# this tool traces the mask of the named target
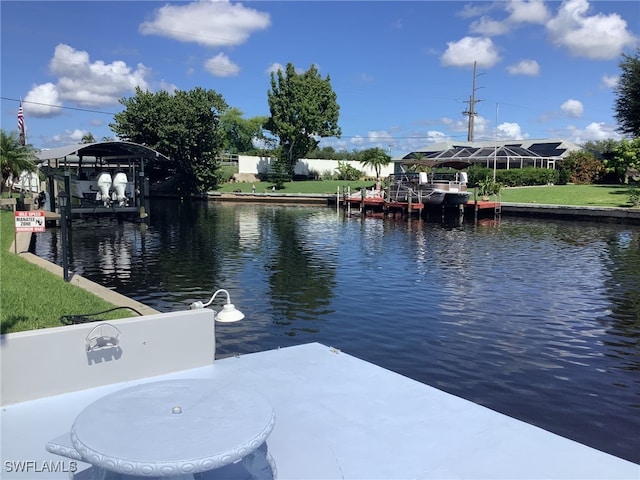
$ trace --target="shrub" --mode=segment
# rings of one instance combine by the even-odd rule
[[[576,184],[592,184],[599,180],[604,173],[604,164],[594,156],[591,152],[581,151],[572,152],[560,161],[560,169],[568,171],[569,181]]]
[[[226,183],[230,181],[234,174],[238,172],[238,168],[234,166],[220,166],[217,171],[217,183],[220,184]]]
[[[362,176],[362,172],[354,167],[346,163],[338,162],[338,166],[336,169],[336,174],[335,179],[340,180],[350,181],[357,180]]]

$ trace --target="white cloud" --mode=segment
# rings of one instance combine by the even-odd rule
[[[352,145],[361,146],[365,144],[365,138],[360,135],[355,135],[357,136],[352,137],[350,141],[350,142]]]
[[[282,71],[283,73],[287,70],[285,66],[281,64],[276,62],[271,65],[267,68],[266,73],[270,75],[272,73],[277,73],[278,71]]]
[[[567,136],[573,142],[577,144],[582,144],[591,141],[596,141],[610,139],[618,140],[622,138],[614,126],[608,125],[603,122],[592,122],[583,129],[580,129],[572,125],[568,127],[569,134]]]
[[[547,28],[553,41],[556,45],[568,48],[572,55],[595,59],[615,59],[625,47],[635,45],[636,39],[627,28],[627,22],[617,13],[588,15],[590,6],[587,0],[567,0],[561,4],[558,14],[547,23]]]
[[[498,139],[503,140],[521,140],[529,137],[528,135],[524,135],[521,130],[521,126],[517,123],[505,122],[497,126],[497,135]]]
[[[511,65],[507,67],[508,74],[517,75],[537,76],[540,72],[540,68],[538,62],[534,60],[523,60],[515,64]]]
[[[441,63],[446,66],[457,66],[457,67],[473,65],[474,61],[477,61],[477,65],[481,67],[488,68],[496,64],[500,59],[496,49],[491,39],[484,37],[471,37],[467,36],[455,42],[447,42],[448,47],[441,57]]]
[[[80,143],[84,135],[88,134],[90,132],[82,130],[75,129],[73,130],[67,130],[62,134],[57,134],[52,137],[53,142],[60,144],[73,144]]]
[[[493,4],[489,2],[477,2],[473,3],[467,3],[461,11],[457,12],[457,15],[463,18],[468,18],[475,17],[483,15],[494,8]]]
[[[434,143],[442,142],[447,140],[448,136],[444,133],[443,132],[431,130],[427,132],[427,141],[429,144]]]
[[[235,76],[240,72],[240,67],[236,64],[230,61],[230,60],[224,53],[221,53],[209,59],[205,63],[205,69],[216,77],[226,77]]]
[[[34,86],[27,96],[38,97],[48,97],[54,104],[59,105],[63,101],[70,101],[83,106],[99,106],[116,104],[123,95],[134,90],[138,86],[144,90],[149,88],[145,78],[151,72],[143,65],[139,63],[134,71],[122,61],[115,61],[109,64],[99,60],[91,63],[88,52],[76,50],[68,45],[60,44],[55,47],[54,55],[49,64],[51,73],[59,76],[57,83],[51,83]],[[44,109],[40,114],[45,114]]]
[[[509,32],[511,27],[508,22],[498,21],[486,16],[483,16],[478,20],[471,23],[470,30],[473,33],[485,36],[492,36],[503,35]]]
[[[240,3],[231,3],[226,0],[211,1],[203,0],[185,4],[166,5],[156,10],[152,20],[142,23],[139,27],[140,34],[149,35],[156,35],[171,38],[179,41],[196,43],[209,47],[233,46],[243,44],[253,32],[266,29],[270,26],[270,19],[269,14],[244,6]]]
[[[522,0],[513,0],[505,4],[505,9],[510,12],[509,21],[511,23],[534,23],[543,24],[549,18],[549,13],[543,1],[539,0],[524,1]]]
[[[367,139],[369,143],[373,143],[378,144],[377,146],[385,145],[389,143],[393,137],[388,131],[382,130],[376,131],[368,131],[367,135]]]
[[[618,84],[619,80],[619,76],[613,75],[603,75],[601,79],[601,80],[603,84],[604,85],[609,88],[615,88]]]
[[[471,23],[470,30],[473,33],[485,36],[492,36],[503,35],[509,32],[523,23],[544,24],[548,18],[549,14],[546,7],[542,1],[538,0],[524,1],[526,0],[511,0],[510,2],[498,3],[495,6],[504,5],[504,10],[509,14],[507,18],[503,20],[496,20],[490,16],[483,15],[477,20]],[[472,13],[481,14],[483,10],[466,9],[461,16],[467,17],[476,16]]]
[[[49,82],[44,84],[34,86],[27,94],[23,106],[25,114],[35,117],[49,117],[61,114],[61,109],[55,106],[63,106],[59,97],[58,90],[54,84]]]
[[[468,124],[466,121],[456,120],[452,119],[448,117],[442,117],[440,120],[443,125],[449,130],[453,132],[467,132],[468,128]]]
[[[159,85],[159,88],[164,91],[168,92],[169,94],[173,95],[178,88],[175,84],[166,82],[167,81],[161,81]]]
[[[584,110],[583,104],[579,101],[574,99],[569,99],[561,105],[561,111],[568,116],[578,118],[583,114]]]

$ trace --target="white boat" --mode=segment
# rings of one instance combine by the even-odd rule
[[[176,478],[249,478],[244,460],[231,463],[235,459],[259,450],[271,460],[263,478],[300,479],[401,479],[484,478],[535,479],[638,478],[639,466],[384,369],[326,345],[312,343],[220,359],[215,359],[214,311],[205,308],[105,322],[64,326],[2,335],[2,407],[0,413],[2,478],[7,480],[104,478],[146,478],[161,467],[168,476],[179,466],[189,468]],[[173,398],[134,398],[135,402],[104,410],[107,400],[161,385]],[[223,459],[216,444],[244,436],[259,439],[249,444],[241,442]],[[210,406],[220,422],[192,420],[203,405]],[[184,396],[177,382],[203,387],[204,394]],[[178,427],[161,431],[157,439],[153,436],[160,426],[170,423]],[[100,443],[115,453],[92,453]],[[145,476],[118,475],[124,468],[127,473],[140,472]],[[233,330],[221,327],[219,335],[232,335]],[[128,432],[113,428],[112,417]],[[245,411],[257,403],[261,411]],[[209,431],[229,432],[213,437]],[[139,437],[130,434],[138,428]]]
[[[467,189],[467,172],[435,172],[432,168],[431,172],[410,172],[391,175],[389,181],[390,200],[405,202],[409,201],[431,205],[456,206],[466,203],[469,199],[470,193]]]

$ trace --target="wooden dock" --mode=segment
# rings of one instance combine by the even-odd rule
[[[501,212],[501,203],[497,201],[471,200],[461,205],[430,205],[422,203],[412,202],[387,201],[380,197],[351,197],[345,196],[342,200],[343,207],[348,211],[355,209],[358,214],[365,216],[390,216],[393,218],[408,218],[416,216],[421,217],[427,216],[431,213],[443,214],[447,211],[453,211],[462,215],[472,216],[476,220],[481,217],[499,215]]]

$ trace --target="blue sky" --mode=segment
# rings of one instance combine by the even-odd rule
[[[382,146],[396,157],[442,140],[463,141],[467,140],[467,118],[464,114],[472,93],[473,63],[477,62],[475,140],[559,138],[577,142],[619,137],[613,109],[621,53],[634,55],[640,43],[640,2],[571,0],[560,2],[524,1],[339,1],[289,1],[277,2],[185,1],[171,2],[34,1],[0,1],[1,28],[1,118],[3,130],[16,131],[18,100],[23,99],[28,142],[41,149],[76,143],[89,131],[97,139],[114,136],[107,126],[121,107],[116,99],[132,96],[136,85],[151,91],[202,88],[216,90],[230,106],[240,109],[246,118],[269,114],[267,99],[270,72],[290,62],[302,71],[315,64],[323,77],[329,75],[340,106],[341,139],[323,139],[320,145],[349,150]]]

